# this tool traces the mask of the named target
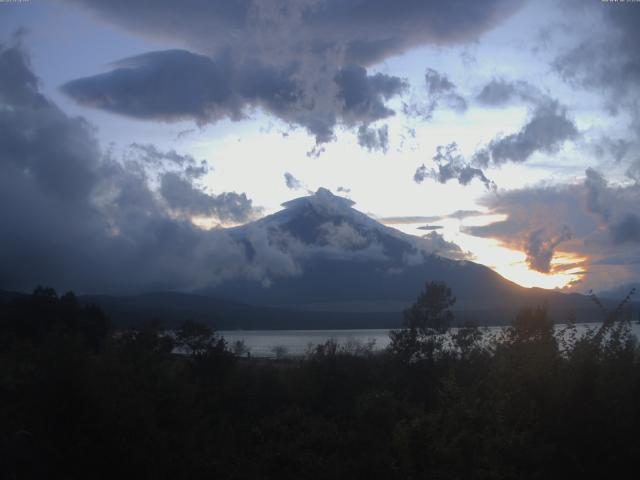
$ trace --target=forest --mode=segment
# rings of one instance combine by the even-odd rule
[[[573,318],[557,330],[542,307],[524,308],[500,334],[492,335],[472,324],[452,330],[454,294],[444,283],[427,283],[414,305],[404,312],[405,326],[391,333],[391,347],[380,353],[365,345],[341,345],[332,340],[314,347],[302,358],[250,359],[207,326],[187,320],[170,336],[159,322],[142,318],[136,327],[115,331],[100,308],[82,305],[72,292],[60,296],[52,289],[39,287],[30,295],[0,301],[0,471],[7,480],[39,478],[90,479],[125,478],[148,479],[454,479],[623,478],[636,467],[640,448],[640,351],[631,330],[630,295],[612,312],[602,307],[602,323],[585,334],[577,334]]]

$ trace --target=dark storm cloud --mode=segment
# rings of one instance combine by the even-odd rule
[[[106,18],[135,32],[185,40],[198,49],[216,50],[233,42],[247,42],[260,52],[262,57],[275,54],[278,48],[292,55],[291,51],[310,52],[319,55],[336,49],[347,62],[369,65],[422,44],[453,44],[471,42],[518,9],[525,2],[518,0],[485,0],[478,2],[459,0],[444,2],[433,0],[259,0],[214,0],[207,2],[199,0],[186,0],[178,4],[167,0],[114,0],[107,2],[96,0],[68,0],[69,3],[85,6]],[[281,45],[283,37],[287,39],[288,46]]]
[[[335,97],[325,99],[326,103],[305,97],[296,77],[300,74],[296,67],[281,68],[260,65],[254,61],[239,65],[226,53],[214,59],[181,50],[153,52],[116,62],[116,69],[106,73],[69,82],[61,88],[64,92],[82,104],[137,118],[170,121],[188,118],[202,124],[225,118],[237,120],[247,117],[250,108],[259,107],[289,123],[305,127],[321,143],[331,140],[335,125],[339,122],[349,125],[367,124],[394,114],[384,103],[402,91],[407,85],[400,78],[382,74],[368,75],[366,69],[357,65],[348,65],[337,72],[334,79]]]
[[[376,129],[365,125],[361,125],[358,130],[357,137],[359,145],[366,148],[370,151],[380,151],[384,153],[388,152],[389,135],[388,130],[388,126],[386,125]]]
[[[253,275],[256,271],[242,249],[222,230],[201,230],[183,216],[176,217],[165,205],[171,202],[177,209],[205,211],[223,217],[236,219],[246,214],[251,202],[243,196],[231,193],[214,196],[195,191],[186,170],[192,163],[184,157],[144,147],[145,154],[171,160],[182,168],[174,169],[184,175],[180,183],[173,177],[164,177],[164,189],[160,193],[150,189],[148,179],[152,173],[144,160],[115,161],[101,151],[94,137],[94,129],[82,119],[69,117],[38,92],[36,80],[20,47],[0,47],[0,199],[0,224],[7,226],[0,237],[0,284],[1,288],[28,289],[41,282],[62,288],[81,288],[85,291],[114,291],[127,292],[158,289],[192,289],[214,284],[230,276]],[[277,265],[261,266],[260,274],[269,275]]]
[[[97,168],[84,157],[96,158],[99,154],[97,143],[91,135],[91,128],[84,120],[67,118],[59,109],[40,94],[37,89],[37,80],[31,72],[27,61],[19,47],[5,48],[0,43],[0,146],[0,162],[6,167],[29,178],[31,182],[60,201],[72,201],[84,198],[97,182]]]
[[[169,50],[149,53],[117,61],[114,65],[115,69],[109,72],[72,81],[62,87],[63,91],[80,103],[102,109],[138,118],[170,121],[185,118],[193,118],[200,123],[222,117],[241,118],[242,114],[240,106],[231,89],[231,74],[227,58],[222,57],[214,61],[203,55],[198,55],[182,50]]]
[[[471,166],[458,151],[458,147],[455,142],[445,146],[438,146],[435,156],[433,158],[435,168],[428,169],[424,164],[417,169],[414,175],[414,181],[421,184],[425,179],[430,178],[444,184],[450,180],[455,179],[462,185],[467,185],[475,179],[480,180],[488,190],[495,190],[496,186],[491,180],[487,178],[481,169]]]
[[[205,2],[194,0],[177,3],[166,1],[122,1],[68,0],[134,32],[172,39],[203,55],[181,51],[153,52],[117,63],[114,71],[71,82],[63,88],[76,100],[100,108],[145,119],[168,120],[191,118],[200,123],[217,121],[221,118],[239,119],[247,115],[247,109],[258,107],[294,126],[302,126],[321,143],[334,139],[334,126],[358,127],[392,115],[393,111],[385,102],[402,91],[402,81],[396,77],[381,74],[369,75],[365,68],[417,45],[428,44],[445,45],[472,41],[516,10],[523,2],[502,0],[468,1],[362,0],[249,0]],[[464,104],[450,92],[448,96],[462,109]]]
[[[63,91],[80,103],[136,118],[169,121],[187,118],[202,124],[224,118],[238,120],[246,116],[246,107],[261,106],[270,112],[288,119],[296,114],[299,90],[291,76],[292,72],[287,69],[280,70],[255,64],[239,65],[233,63],[228,53],[221,54],[214,59],[182,50],[168,50],[148,53],[116,62],[115,69],[109,72],[72,81],[62,87]],[[304,120],[299,118],[298,123],[304,124]]]
[[[337,97],[340,102],[341,112],[346,122],[355,124],[362,122],[368,123],[394,115],[394,111],[385,106],[385,101],[400,93],[406,87],[406,83],[398,77],[381,74],[368,75],[366,69],[358,65],[348,65],[338,71],[334,79],[338,87]]]

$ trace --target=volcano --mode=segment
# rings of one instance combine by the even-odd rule
[[[537,288],[524,288],[504,278],[489,268],[465,259],[461,251],[434,232],[422,237],[412,236],[382,224],[354,208],[354,202],[321,188],[314,194],[284,203],[281,211],[230,231],[235,241],[243,244],[248,258],[257,263],[264,260],[263,245],[268,244],[291,267],[286,275],[276,275],[261,281],[244,278],[230,280],[202,293],[245,303],[308,311],[399,312],[411,304],[427,281],[444,281],[457,296],[456,310],[470,314],[495,315],[497,324],[523,306],[543,305],[561,316],[594,309],[589,299],[580,295],[569,295]]]
[[[565,322],[570,318],[583,322],[602,321],[602,311],[586,296],[536,288],[525,288],[504,278],[489,268],[466,259],[463,251],[434,232],[422,237],[409,235],[382,224],[354,208],[354,202],[321,188],[314,194],[284,203],[282,210],[253,222],[226,230],[230,240],[242,253],[242,271],[221,279],[217,285],[192,292],[153,292],[141,295],[121,297],[95,295],[84,297],[84,302],[101,305],[117,324],[130,324],[153,318],[176,324],[188,318],[208,323],[219,329],[282,329],[391,328],[401,326],[403,310],[412,304],[427,281],[443,281],[450,287],[457,299],[453,310],[458,324],[470,321],[480,325],[508,324],[522,307],[546,307],[553,321]],[[604,299],[602,303],[614,305],[612,300]]]

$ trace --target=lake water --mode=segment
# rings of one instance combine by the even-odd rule
[[[225,338],[230,345],[237,341],[243,341],[253,357],[266,358],[274,358],[278,349],[281,355],[294,357],[304,355],[310,346],[321,344],[332,338],[342,345],[349,343],[358,343],[363,345],[373,341],[373,350],[378,351],[387,347],[390,342],[388,329],[358,329],[356,330],[254,330],[248,331],[238,330],[217,332]],[[576,325],[578,333],[584,332],[589,328],[598,328],[601,324],[590,323]],[[631,327],[634,334],[640,338],[640,325],[634,322]],[[503,327],[489,327],[485,329],[490,333],[499,334]],[[561,329],[565,325],[556,325],[556,329]]]

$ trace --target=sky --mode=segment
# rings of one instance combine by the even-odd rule
[[[593,0],[536,1],[514,0],[451,1],[411,0],[137,0],[0,1],[0,221],[9,228],[0,240],[0,259],[7,268],[0,276],[0,288],[25,288],[34,280],[104,291],[109,281],[135,289],[169,288],[193,289],[237,274],[239,261],[224,228],[240,225],[278,211],[286,201],[326,188],[355,202],[355,208],[406,233],[435,236],[458,246],[467,259],[482,263],[521,285],[580,291],[608,289],[640,281],[640,32],[640,3]],[[136,270],[124,280],[117,277],[121,270]]]

